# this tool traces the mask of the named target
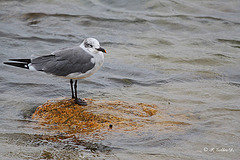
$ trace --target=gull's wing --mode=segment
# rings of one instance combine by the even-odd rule
[[[35,58],[31,60],[31,64],[29,68],[33,67],[33,69],[40,71],[41,71],[52,74],[58,76],[66,76],[72,73],[84,73],[92,69],[95,65],[95,64],[91,59],[94,57],[88,53],[81,48],[79,47],[75,47],[73,48],[69,48],[53,52],[53,54],[39,57]]]

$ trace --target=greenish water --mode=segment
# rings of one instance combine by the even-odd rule
[[[238,159],[240,154],[240,145],[239,141],[240,133],[239,117],[240,107],[240,2],[232,0],[227,2],[214,0],[210,1],[192,1],[188,0],[178,1],[137,0],[129,1],[94,0],[80,1],[52,1],[0,1],[0,8],[0,112],[0,159],[45,159],[49,158],[62,159],[184,159]],[[101,141],[89,143],[97,148],[94,152],[83,144],[66,146],[61,143],[45,142],[39,136],[46,133],[38,129],[35,122],[29,118],[35,107],[46,102],[47,100],[62,97],[70,97],[70,88],[67,80],[44,74],[6,66],[1,63],[10,58],[28,58],[33,54],[44,55],[61,48],[78,45],[87,37],[93,37],[99,40],[102,47],[107,50],[103,67],[95,74],[79,83],[79,96],[88,98],[112,100],[123,100],[131,102],[157,103],[160,112],[162,108],[176,122],[186,122],[189,126],[177,126],[181,131],[172,128],[168,132],[168,127],[156,128],[147,128],[141,131],[118,133],[113,133]],[[157,123],[156,118],[148,120]],[[108,149],[102,149],[104,145]]]

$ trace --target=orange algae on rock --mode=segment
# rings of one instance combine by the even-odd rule
[[[138,118],[145,117],[151,117],[157,113],[157,106],[142,103],[132,104],[122,101],[100,101],[89,99],[85,99],[89,105],[85,106],[76,105],[73,100],[66,99],[59,101],[55,102],[53,101],[49,101],[42,105],[38,107],[32,116],[32,118],[36,120],[45,126],[49,129],[56,131],[70,134],[79,133],[88,133],[111,127],[109,128],[124,128],[127,130],[132,130],[143,126],[143,125]]]

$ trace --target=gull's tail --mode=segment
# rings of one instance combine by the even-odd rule
[[[4,64],[13,66],[22,68],[29,69],[29,64],[31,63],[31,59],[9,59],[9,61],[17,61],[15,62],[4,62]]]

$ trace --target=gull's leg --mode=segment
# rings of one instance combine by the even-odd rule
[[[77,98],[77,80],[75,80],[74,88],[75,90],[75,103],[83,106],[86,106],[88,104],[86,102],[79,98]]]
[[[77,80],[75,80],[74,88],[75,92],[75,100],[76,102],[78,98],[77,97]]]
[[[72,96],[72,100],[74,97],[73,84],[73,81],[74,80],[70,79],[71,90]]]

